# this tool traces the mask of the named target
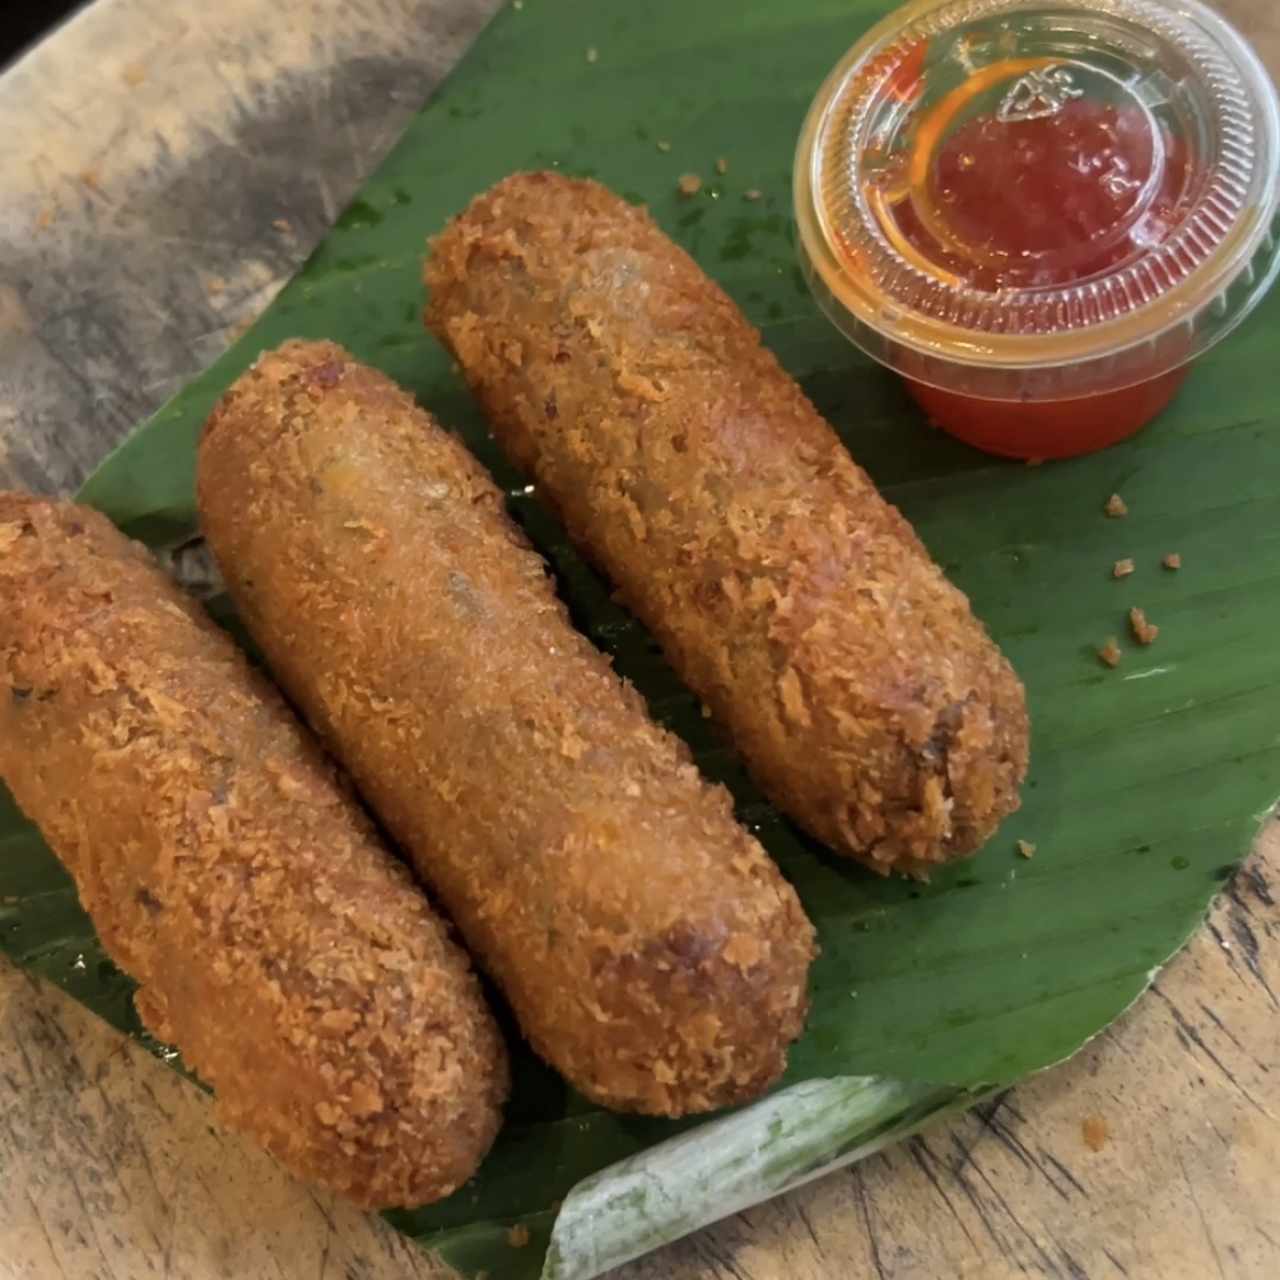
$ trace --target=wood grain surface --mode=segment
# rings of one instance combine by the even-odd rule
[[[231,0],[192,6],[156,0],[100,0],[0,79],[0,482],[60,494],[73,489],[112,443],[223,350],[299,264],[417,107],[497,6],[494,0]],[[1013,1277],[1272,1280],[1280,1270],[1280,841],[1273,825],[1204,930],[1129,1014],[1075,1058],[955,1122],[791,1195],[739,1215],[615,1273],[619,1280]],[[355,1280],[442,1276],[445,1271],[377,1221],[291,1181],[265,1156],[213,1127],[208,1099],[59,993],[7,967],[0,986],[0,1279]],[[1280,7],[1271,0],[1235,0],[1223,5],[1280,68]]]

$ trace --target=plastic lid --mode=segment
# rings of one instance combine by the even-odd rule
[[[1280,268],[1277,216],[1280,122],[1275,89],[1252,49],[1225,20],[1196,0],[915,0],[873,29],[836,67],[814,101],[798,147],[795,190],[801,249],[814,293],[837,324],[874,357],[921,381],[966,394],[1009,399],[1052,399],[1117,389],[1178,368],[1224,336],[1256,305]]]

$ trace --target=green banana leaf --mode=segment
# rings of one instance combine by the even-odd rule
[[[517,1077],[505,1131],[475,1179],[442,1205],[388,1214],[392,1223],[473,1275],[580,1280],[868,1151],[1069,1055],[1125,1009],[1195,929],[1280,792],[1280,593],[1280,492],[1267,473],[1268,448],[1280,441],[1280,295],[1200,364],[1179,403],[1155,426],[1125,446],[1076,462],[1031,468],[982,457],[927,429],[893,378],[857,355],[815,311],[796,267],[789,211],[791,151],[808,99],[837,55],[889,7],[887,0],[530,0],[501,13],[292,283],[237,345],[139,430],[88,481],[82,496],[152,546],[170,548],[194,536],[193,451],[202,421],[221,391],[265,348],[289,336],[332,337],[408,386],[474,449],[509,489],[511,510],[553,565],[576,620],[647,697],[655,715],[690,742],[705,773],[733,789],[741,815],[795,883],[821,935],[811,1019],[780,1089],[758,1104],[708,1120],[677,1123],[606,1114],[575,1095],[513,1039]],[[482,188],[515,169],[550,166],[600,179],[640,202],[723,283],[976,606],[1027,682],[1034,721],[1034,762],[1023,809],[978,857],[923,884],[881,881],[805,839],[763,801],[641,628],[624,615],[497,450],[447,359],[422,330],[419,267],[425,238]],[[0,791],[0,947],[131,1035],[141,1036],[128,982],[105,957],[63,871]],[[1152,649],[1129,644],[1119,670],[1104,669],[1095,652],[1137,603],[1163,630]],[[1116,491],[1129,503],[1128,520],[1106,520],[1102,504]],[[685,171],[706,179],[693,200],[675,192]],[[1109,572],[1117,558],[1133,557],[1137,573],[1120,583]],[[1186,566],[1176,574],[1159,565],[1174,550]],[[1018,855],[1018,838],[1039,847],[1031,861]]]

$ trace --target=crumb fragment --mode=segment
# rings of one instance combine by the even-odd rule
[[[1131,558],[1125,558],[1116,561],[1113,567],[1113,578],[1120,579],[1130,576],[1134,573],[1136,568],[1135,561]]]
[[[39,213],[35,221],[35,230],[40,231],[47,230],[54,220],[55,214],[54,210],[52,206],[46,206]]]
[[[226,283],[223,278],[216,276],[211,276],[206,279],[205,285],[206,293],[210,298],[215,298],[223,294],[226,289]]]
[[[693,173],[686,173],[679,178],[677,186],[680,195],[687,198],[694,196],[700,191],[703,185],[702,177]]]
[[[530,1242],[530,1230],[525,1224],[515,1224],[507,1232],[507,1244],[514,1248],[523,1248]]]
[[[750,202],[759,201],[762,197],[762,193],[759,189],[751,188],[743,193],[743,199]]]
[[[1182,559],[1180,553],[1170,553],[1163,557],[1162,564],[1166,570],[1177,571],[1182,568]]]
[[[122,70],[122,78],[128,87],[135,88],[142,84],[147,79],[147,73],[144,65],[135,62],[128,65]]]
[[[1144,611],[1140,608],[1134,607],[1129,610],[1129,620],[1130,628],[1135,639],[1144,646],[1152,644],[1158,637],[1160,628],[1148,621]]]
[[[802,685],[794,667],[787,666],[778,682],[780,699],[785,717],[793,723],[807,727],[813,723],[807,706]]]
[[[718,175],[723,176],[728,172],[729,165],[726,157],[718,157],[715,162],[715,171]]]
[[[282,217],[278,217],[272,221],[272,227],[283,233],[292,233],[292,228],[291,223],[286,219]]]
[[[663,153],[669,153],[672,148],[672,144],[669,140],[659,139],[656,144],[658,150]]]
[[[1085,1145],[1091,1150],[1095,1152],[1101,1151],[1109,1139],[1109,1131],[1105,1120],[1099,1116],[1093,1115],[1085,1118],[1082,1123],[1082,1135]]]
[[[1129,513],[1128,507],[1119,494],[1113,493],[1107,501],[1104,508],[1106,516],[1110,518],[1125,518]]]
[[[586,62],[589,64],[594,64],[598,61],[599,55],[598,48],[591,46],[586,49]]]
[[[1098,649],[1098,657],[1107,666],[1113,668],[1118,666],[1122,658],[1122,652],[1115,638],[1113,637],[1108,639],[1106,643]]]
[[[97,194],[101,194],[102,190],[100,180],[96,170],[91,169],[87,169],[80,172],[79,177],[81,182],[90,190]]]
[[[1023,858],[1028,859],[1032,858],[1035,854],[1037,850],[1037,845],[1024,839],[1019,839],[1016,843],[1017,851]]]

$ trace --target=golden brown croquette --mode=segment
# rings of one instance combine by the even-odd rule
[[[506,514],[501,493],[477,461],[394,384],[332,344],[293,342],[266,356],[232,387],[210,419],[199,451],[198,488],[203,525],[241,614],[283,685],[352,773],[369,802],[438,893],[478,961],[502,987],[531,1045],[587,1097],[610,1107],[671,1116],[749,1100],[777,1080],[803,1020],[814,935],[794,892],[756,842],[734,822],[728,794],[703,782],[680,741],[651,723],[639,698],[570,624],[541,560]]]
[[[456,357],[508,454],[536,480],[577,544],[615,581],[621,598],[657,637],[674,669],[723,722],[767,795],[813,834],[878,871],[918,873],[979,847],[1018,803],[1029,751],[1024,691],[1008,664],[896,509],[886,503],[734,304],[648,216],[596,183],[533,172],[508,178],[475,200],[434,242],[427,267],[428,325]]]
[[[418,1204],[445,1197],[472,1175],[497,1133],[508,1080],[507,1055],[466,958],[281,697],[147,555],[95,511],[15,494],[0,494],[0,776],[68,869],[106,949],[141,984],[136,1003],[144,1022],[214,1088],[220,1118],[257,1140],[294,1173],[371,1208]]]

